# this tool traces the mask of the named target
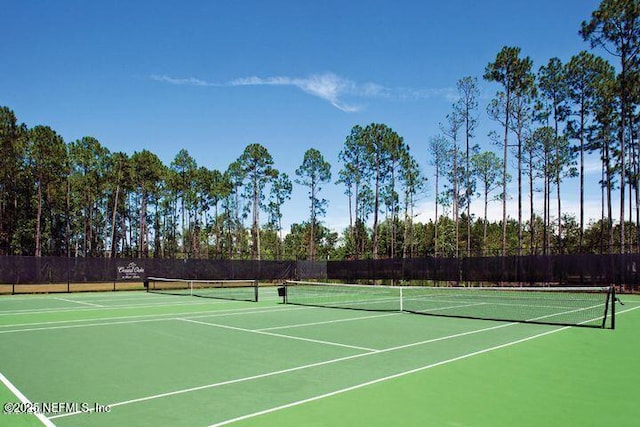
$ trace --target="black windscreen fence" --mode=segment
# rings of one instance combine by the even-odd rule
[[[516,283],[526,286],[540,284],[568,286],[595,286],[624,285],[631,290],[640,290],[640,254],[602,255],[578,255],[529,256],[458,258],[432,258],[331,261],[275,261],[175,259],[72,258],[50,257],[0,256],[0,284],[89,283],[94,282],[139,281],[149,276],[171,278],[216,280],[260,280],[264,281],[303,280],[331,280],[349,283],[382,280],[405,281],[417,280],[458,284],[462,282],[501,284]]]
[[[212,260],[138,259],[34,257],[12,256],[0,257],[0,283],[13,284],[87,283],[94,282],[139,281],[149,276],[186,279],[225,280],[233,279],[244,280],[285,280],[291,278],[296,264],[288,261]]]
[[[295,269],[294,274],[289,278],[294,278],[298,280],[322,280],[327,279],[327,261],[312,261],[300,260],[295,263]]]
[[[614,284],[637,285],[640,281],[637,268],[640,263],[640,256],[636,254],[612,255],[603,255],[585,254],[578,255],[536,256],[510,257],[470,258],[462,260],[462,280],[514,283],[514,282],[535,284],[540,283],[546,283],[570,286],[604,286]]]
[[[147,276],[192,279],[212,280],[216,279],[223,280],[285,280],[291,277],[294,266],[290,261],[262,261],[240,260],[145,260],[146,265],[145,272]]]
[[[381,260],[333,261],[327,262],[327,279],[348,282],[382,280],[424,280],[453,283],[466,282],[479,282],[495,284],[514,284],[529,285],[546,284],[564,286],[592,286],[625,285],[638,291],[640,282],[640,254],[606,255],[582,254],[577,255],[528,256],[457,258],[433,258]]]

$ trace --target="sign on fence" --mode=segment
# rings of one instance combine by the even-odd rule
[[[138,266],[135,262],[131,262],[125,265],[117,265],[117,280],[124,280],[122,281],[131,280],[137,280],[141,279],[144,275],[145,271],[144,267]]]

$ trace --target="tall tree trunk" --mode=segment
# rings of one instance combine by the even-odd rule
[[[580,138],[579,142],[580,162],[580,218],[579,245],[579,250],[581,254],[584,249],[583,243],[584,235],[584,137],[585,117],[585,113],[584,104],[583,102],[580,111]]]
[[[379,155],[376,155],[376,173],[375,184],[374,207],[373,238],[373,259],[378,259],[378,220],[379,202],[380,180],[381,179],[380,168],[381,167],[380,162]]]
[[[626,95],[622,93],[621,110],[619,135],[620,145],[620,163],[621,167],[620,178],[620,253],[625,253],[625,220],[624,216],[625,210],[626,163],[626,156],[625,133],[626,129],[627,107]],[[623,69],[621,73],[624,77],[627,71],[625,66],[627,61],[625,56],[623,55],[621,61]]]
[[[315,250],[315,220],[316,222],[315,214],[316,210],[315,201],[316,193],[315,186],[312,182],[311,189],[311,195],[312,193],[311,202],[311,209],[310,232],[309,255],[311,261],[316,261]]]
[[[159,200],[156,197],[154,209],[155,210],[154,221],[154,258],[164,258],[164,250],[161,239],[160,214]]]
[[[458,176],[458,163],[458,157],[457,142],[455,137],[453,140],[453,201],[453,213],[455,228],[455,250],[454,254],[457,259],[459,256],[459,209]]]
[[[252,231],[253,237],[253,260],[260,260],[261,254],[260,242],[259,223],[259,196],[256,182],[254,184],[253,199],[253,222]]]
[[[562,234],[563,230],[562,227],[561,204],[560,176],[558,172],[556,179],[556,188],[557,198],[558,220],[558,249],[560,254],[562,254],[564,250],[563,249],[563,245]]]
[[[391,217],[391,242],[390,255],[392,259],[395,258],[395,254],[396,234],[397,233],[396,226],[396,213],[395,190],[395,165],[393,165],[391,171]]]
[[[466,256],[471,257],[471,219],[470,215],[471,193],[471,182],[470,159],[470,112],[468,107],[465,114],[466,130],[465,134],[466,136],[466,158],[465,160],[466,164],[465,168],[466,188],[465,195],[466,193],[466,203],[467,225],[467,237]]]
[[[548,205],[549,207],[549,177],[548,156],[547,147],[545,144],[544,153],[544,163],[543,170],[544,168],[543,181],[543,255],[548,255],[548,242],[547,238],[548,234],[549,214]]]
[[[438,208],[439,174],[439,167],[436,167],[435,186],[435,209],[434,232],[434,256],[437,257],[438,255]]]
[[[506,96],[505,117],[503,151],[503,163],[502,192],[502,256],[506,256],[507,236],[507,177],[508,155],[508,137],[509,127],[510,105],[510,101],[511,93],[507,87]]]
[[[612,172],[610,162],[610,152],[609,141],[605,139],[605,151],[606,181],[606,187],[607,209],[607,223],[609,238],[609,246],[608,253],[614,253],[614,241],[613,218],[612,195]]]
[[[483,253],[486,257],[487,253],[487,229],[488,207],[488,192],[486,187],[485,186],[484,201],[484,210],[483,231]]]
[[[235,240],[235,250],[237,259],[241,259],[241,243],[242,239],[241,234],[242,233],[240,221],[239,193],[238,192],[239,187],[236,187],[235,192],[234,222]],[[231,242],[231,250],[233,255],[233,246],[234,248],[233,242]]]
[[[638,157],[639,156],[637,144],[634,140],[633,133],[631,133],[631,143],[633,155],[633,179],[634,199],[636,215],[636,220],[635,224],[636,228],[636,239],[635,252],[640,254],[640,189],[639,180]]]
[[[605,192],[606,184],[606,171],[604,159],[601,166],[601,207],[600,230],[599,239],[600,251],[601,255],[605,253],[605,210],[606,190]]]
[[[41,231],[42,209],[42,181],[40,178],[37,183],[37,214],[36,219],[35,242],[35,256],[40,258],[42,254],[41,243]]]
[[[147,254],[146,219],[147,197],[145,192],[143,190],[141,197],[140,209],[139,222],[140,220],[139,229],[139,258],[146,258]]]
[[[71,227],[70,223],[71,201],[71,188],[70,181],[68,173],[66,180],[66,216],[65,238],[66,252],[66,256],[70,257],[71,254],[70,249],[70,245]]]
[[[355,183],[354,198],[355,204],[354,209],[355,215],[355,219],[353,231],[353,235],[355,252],[355,259],[359,259],[361,252],[359,232],[359,220],[360,214],[358,206],[359,202],[359,183],[357,182]]]
[[[351,187],[349,187],[348,201],[349,219],[349,233],[351,237],[351,243],[353,246],[354,252],[356,249],[356,245],[355,232],[353,220],[353,195],[351,189]],[[357,211],[356,214],[357,216]]]
[[[409,195],[406,200],[407,200],[405,207],[405,219],[403,239],[403,258],[413,257],[413,224],[412,220],[413,216],[413,202],[412,197],[413,196]]]
[[[535,224],[534,202],[533,204],[534,194],[534,179],[533,162],[534,160],[532,154],[529,157],[529,173],[529,192],[530,214],[530,251],[529,255],[533,255],[537,253],[535,241],[535,234],[536,232],[534,222]]]
[[[522,123],[521,125],[522,118],[518,115],[518,128],[517,137],[518,141],[517,145],[518,159],[517,157],[518,180],[518,255],[522,256],[522,238],[523,240],[522,231],[522,129],[521,131]]]
[[[113,258],[116,256],[116,241],[115,237],[116,225],[116,217],[118,205],[119,197],[119,192],[120,188],[119,183],[116,187],[116,190],[114,198],[114,203],[111,218],[111,222],[112,226],[110,238],[111,246],[111,250],[110,257]]]

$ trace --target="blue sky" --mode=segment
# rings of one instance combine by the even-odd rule
[[[0,105],[8,105],[27,126],[50,125],[69,142],[84,136],[95,136],[107,149],[130,153],[149,148],[168,165],[180,149],[186,148],[200,166],[223,170],[251,143],[262,143],[274,157],[275,167],[293,177],[308,147],[318,148],[331,164],[334,179],[341,167],[337,155],[353,125],[383,122],[403,136],[429,177],[427,142],[450,111],[456,95],[456,81],[465,76],[478,77],[480,85],[479,127],[475,141],[483,148],[492,149],[486,134],[497,126],[486,117],[485,106],[499,87],[481,80],[485,67],[505,45],[516,46],[533,59],[536,70],[554,55],[565,61],[588,46],[578,34],[581,21],[587,20],[600,1],[590,0],[401,1],[84,1],[4,0],[3,5],[3,34],[0,45],[4,62],[0,70]],[[347,201],[342,189],[332,183],[325,185],[322,195],[330,201],[325,223],[339,232],[348,222]],[[285,224],[303,221],[308,215],[306,191],[298,187],[285,207]],[[566,187],[565,207],[577,206],[577,180]],[[433,197],[432,189],[419,207],[424,219],[430,215]],[[589,197],[594,207],[599,206],[599,191]]]

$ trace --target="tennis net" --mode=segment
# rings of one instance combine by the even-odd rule
[[[285,285],[285,303],[292,304],[374,311],[401,311],[419,314],[453,317],[559,325],[598,327],[615,327],[615,311],[614,307],[615,295],[613,287],[449,287],[365,285],[288,281]]]
[[[258,301],[258,280],[198,280],[171,278],[148,277],[145,284],[147,292],[163,294],[191,296],[232,300],[249,301]]]

